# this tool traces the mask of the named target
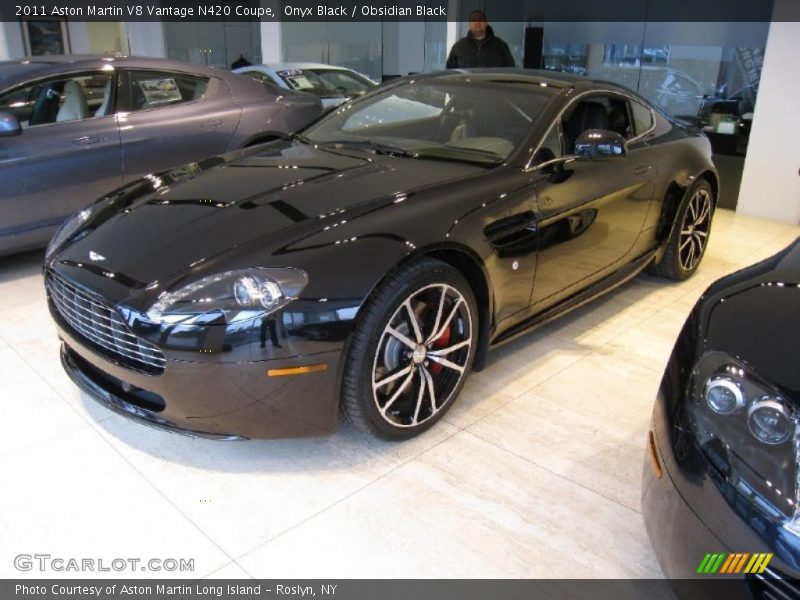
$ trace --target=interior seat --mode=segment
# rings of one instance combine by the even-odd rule
[[[60,122],[65,121],[77,120],[86,118],[88,111],[85,95],[81,86],[73,80],[69,80],[64,84],[63,102],[57,113],[56,121]]]
[[[634,132],[630,124],[625,104],[616,104],[612,109],[609,118],[609,129],[622,135],[623,137],[628,138],[632,136]]]
[[[112,83],[113,79],[109,78],[105,86],[103,95],[103,99],[101,104],[98,108],[94,115],[95,118],[106,116],[107,112],[109,111],[112,92]]]
[[[565,124],[564,131],[567,143],[567,153],[570,154],[574,153],[575,142],[580,134],[589,129],[604,129],[608,130],[610,126],[610,121],[609,116],[604,105],[598,102],[586,101],[578,104]]]

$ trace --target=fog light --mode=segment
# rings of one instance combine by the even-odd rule
[[[705,399],[708,405],[714,412],[724,415],[732,414],[744,405],[744,396],[740,387],[729,379],[721,377],[709,379],[705,387]]]
[[[789,417],[783,404],[778,400],[767,396],[753,403],[748,411],[748,426],[753,436],[763,443],[771,445],[781,444],[789,439],[793,428]]]

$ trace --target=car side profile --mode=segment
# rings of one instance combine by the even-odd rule
[[[146,58],[72,55],[32,57],[0,63],[0,209],[4,217],[0,226],[0,255],[45,246],[60,222],[93,199],[148,174],[291,133],[315,119],[322,110],[317,98],[257,83],[225,72],[168,60]]]
[[[190,435],[229,439],[322,435],[335,430],[340,414],[359,428],[388,439],[407,439],[433,426],[455,402],[469,372],[484,367],[488,350],[591,300],[648,268],[674,281],[690,277],[699,266],[709,238],[718,188],[708,139],[693,126],[670,119],[633,92],[611,84],[547,72],[503,69],[451,71],[396,80],[340,107],[291,138],[201,161],[129,184],[74,215],[55,236],[45,257],[45,281],[51,313],[59,329],[64,367],[76,383],[112,410],[151,425]]]

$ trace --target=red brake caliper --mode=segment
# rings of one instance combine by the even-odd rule
[[[443,348],[449,345],[451,337],[451,325],[448,325],[440,337],[439,337],[432,343],[432,347],[435,349]],[[434,375],[440,374],[444,367],[440,364],[432,361],[429,365],[429,371]]]

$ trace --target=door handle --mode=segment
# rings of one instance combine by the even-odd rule
[[[224,122],[223,120],[216,119],[218,120],[208,120],[201,123],[201,127],[205,129],[209,129],[221,126],[225,123]]]
[[[652,166],[648,165],[637,166],[633,171],[634,175],[642,175],[648,173],[652,168]]]
[[[106,137],[100,137],[82,136],[72,140],[73,145],[85,146],[107,141],[109,139]]]

